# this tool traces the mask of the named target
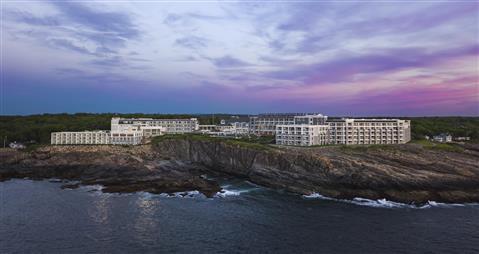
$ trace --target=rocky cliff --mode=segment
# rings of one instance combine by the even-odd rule
[[[373,199],[383,198],[407,203],[414,202],[420,203],[429,200],[445,202],[479,202],[479,150],[475,147],[465,147],[458,151],[448,151],[429,149],[413,144],[392,146],[350,147],[326,147],[302,148],[269,146],[265,147],[246,146],[229,142],[205,140],[186,139],[166,139],[154,144],[134,147],[104,146],[76,146],[44,147],[31,152],[21,152],[3,149],[0,153],[0,180],[25,177],[36,178],[49,178],[53,177],[78,180],[85,184],[101,184],[105,186],[104,191],[118,192],[143,190],[155,193],[191,190],[196,189],[210,196],[219,190],[218,184],[203,177],[205,173],[220,173],[244,178],[261,185],[302,194],[317,192],[327,196],[338,198],[347,198],[361,197]]]
[[[78,184],[65,184],[65,188],[74,188],[81,184],[90,185],[99,184],[104,186],[103,192],[129,192],[144,191],[154,193],[169,193],[196,190],[200,191],[210,197],[221,190],[216,182],[205,179],[202,175],[206,170],[196,165],[166,158],[161,154],[152,149],[149,145],[131,147],[113,146],[46,146],[30,152],[25,152],[8,149],[0,150],[0,182],[14,178],[46,179],[55,178],[78,181]]]
[[[356,197],[375,199],[383,198],[404,202],[425,202],[429,200],[448,202],[470,202],[479,201],[479,153],[476,147],[467,147],[460,151],[444,151],[424,148],[420,145],[412,144],[392,146],[348,147],[323,147],[307,148],[279,147],[268,149],[252,149],[220,142],[195,141],[187,140],[167,140],[159,143],[155,149],[175,159],[197,163],[213,170],[244,177],[255,183],[274,188],[285,189],[292,192],[306,194],[317,192],[330,197],[350,199]]]

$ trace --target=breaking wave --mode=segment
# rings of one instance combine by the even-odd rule
[[[258,186],[249,182],[245,182],[239,185],[229,184],[223,185],[221,191],[216,193],[214,197],[219,197],[224,198],[230,196],[240,196],[241,194],[251,192],[262,188]]]
[[[324,196],[318,193],[313,193],[309,195],[303,195],[304,198],[309,199],[318,199],[335,201],[353,204],[362,206],[366,206],[378,208],[403,208],[422,209],[436,207],[448,208],[455,207],[475,206],[479,205],[479,203],[467,203],[463,204],[449,203],[443,203],[432,201],[428,201],[427,203],[419,205],[402,203],[398,202],[390,201],[385,199],[381,199],[375,200],[357,197],[351,200],[343,199],[337,199],[329,197]]]
[[[170,194],[168,193],[162,193],[158,195],[162,197],[175,198],[202,198],[206,197],[205,195],[200,192],[196,190],[192,190],[194,191],[175,192]]]
[[[238,196],[242,193],[248,192],[250,190],[232,190],[222,189],[221,191],[216,193],[215,196],[215,197],[219,197],[224,198],[228,196]]]

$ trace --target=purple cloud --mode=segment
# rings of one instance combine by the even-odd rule
[[[203,38],[196,36],[187,36],[175,40],[175,45],[191,49],[195,49],[207,47],[207,40]]]
[[[227,55],[219,58],[209,58],[209,59],[216,67],[221,68],[229,68],[242,67],[252,65],[248,63],[239,59],[233,57],[229,55]]]
[[[74,2],[53,1],[52,3],[69,19],[77,23],[88,27],[100,32],[107,34],[113,34],[118,37],[132,39],[140,36],[140,32],[127,14],[116,12],[106,12],[93,10],[81,4]]]
[[[374,53],[357,56],[349,56],[324,62],[308,65],[300,65],[284,70],[266,73],[265,76],[270,78],[290,80],[301,80],[306,84],[336,83],[342,81],[351,80],[355,75],[398,70],[406,68],[417,68],[436,64],[441,61],[456,57],[469,56],[475,56],[479,54],[479,44],[470,46],[435,52],[428,52],[428,50],[423,48],[387,49],[380,50],[376,49]]]

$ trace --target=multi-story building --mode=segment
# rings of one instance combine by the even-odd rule
[[[350,145],[357,144],[361,145],[376,144],[403,144],[410,141],[410,121],[406,120],[392,119],[351,119],[347,118],[331,120],[326,121],[326,117],[323,119],[309,119],[305,116],[296,118],[293,124],[281,125],[277,125],[276,130],[276,143],[283,145],[294,145],[305,146],[331,144],[339,144]]]
[[[116,145],[136,145],[141,144],[144,136],[144,130],[138,129],[134,130],[122,131],[119,131],[111,132],[111,144]]]
[[[111,123],[111,130],[113,131],[126,129],[137,126],[141,127],[141,129],[147,130],[151,133],[157,133],[152,135],[160,135],[164,133],[169,134],[175,134],[190,133],[199,130],[199,126],[197,118],[183,119],[163,119],[141,118],[112,118]]]
[[[342,119],[331,120],[327,122],[330,127],[330,144],[344,144],[348,145],[353,144],[403,144],[409,142],[411,138],[410,135],[410,120],[390,119],[352,119],[344,118]]]
[[[188,119],[153,119],[149,118],[133,119],[112,118],[111,123],[111,131],[94,131],[72,132],[55,132],[51,133],[51,144],[55,145],[68,144],[103,144],[126,145],[137,145],[142,143],[145,138],[157,136],[167,133],[181,133],[192,132],[198,129],[198,122],[196,118]]]
[[[250,117],[250,121],[249,126],[250,130],[250,134],[262,136],[275,135],[277,125],[282,125],[295,124],[295,117],[300,117],[305,123],[311,119],[308,117],[316,117],[323,118],[324,116],[318,114],[308,113],[274,113],[272,114],[262,114],[255,116]]]
[[[248,135],[249,131],[249,123],[247,122],[234,122],[230,124],[234,127],[234,134],[237,135]]]
[[[68,145],[89,144],[111,144],[111,136],[109,131],[83,131],[79,132],[51,132],[51,145]]]
[[[249,126],[248,122],[228,122],[222,119],[221,124],[215,125],[199,125],[199,132],[205,134],[209,134],[219,136],[244,136],[249,134]]]
[[[291,125],[276,125],[276,144],[283,145],[305,146],[320,145],[324,145],[329,144],[329,125],[320,125],[298,124],[293,124]]]

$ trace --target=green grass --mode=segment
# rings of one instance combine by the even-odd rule
[[[252,138],[253,139],[243,138],[239,139],[218,137],[212,137],[207,135],[201,134],[169,134],[167,135],[159,136],[152,139],[152,144],[157,144],[167,140],[185,140],[200,141],[217,142],[221,142],[230,145],[238,146],[251,149],[258,150],[264,150],[273,149],[266,143],[260,143],[265,142],[264,139]]]
[[[439,143],[433,142],[429,140],[414,140],[410,142],[413,143],[422,145],[422,147],[426,149],[443,151],[452,152],[463,152],[464,150],[463,148],[456,144],[446,143]]]
[[[32,152],[38,149],[49,145],[43,144],[29,144],[31,145],[27,145],[26,148],[21,150],[22,151],[28,152]]]

